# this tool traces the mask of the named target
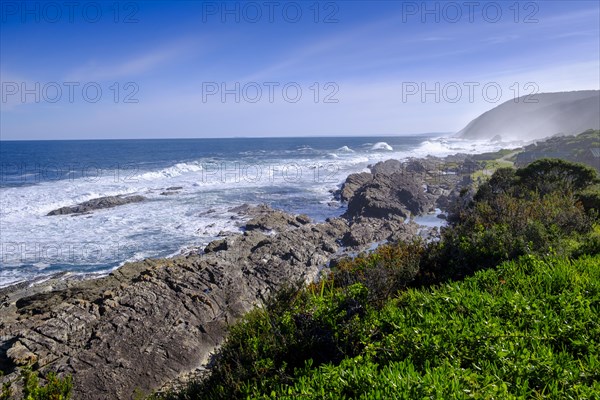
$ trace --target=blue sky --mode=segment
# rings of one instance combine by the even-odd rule
[[[600,1],[484,2],[408,2],[316,1],[200,2],[196,1],[90,2],[21,2],[1,1],[0,78],[2,85],[0,117],[1,139],[176,138],[180,137],[389,135],[457,131],[481,113],[517,96],[532,93],[600,88]]]

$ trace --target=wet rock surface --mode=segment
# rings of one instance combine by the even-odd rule
[[[138,195],[132,196],[110,196],[94,199],[72,206],[63,207],[50,211],[47,216],[71,214],[81,214],[88,213],[95,210],[115,207],[127,204],[141,202],[147,200],[145,197]]]
[[[411,170],[399,163],[387,162],[373,166],[370,173],[350,175],[341,191],[349,209],[344,216],[316,224],[304,215],[293,215],[265,206],[244,205],[228,210],[245,222],[244,232],[229,234],[208,244],[202,251],[167,259],[152,259],[126,264],[106,277],[88,280],[52,279],[33,286],[22,284],[0,290],[0,368],[5,375],[0,382],[16,381],[19,366],[32,364],[43,373],[50,370],[73,375],[75,399],[132,399],[135,389],[148,393],[202,369],[212,353],[224,340],[227,326],[268,298],[271,293],[290,283],[314,281],[331,261],[386,241],[411,240],[419,233],[419,226],[406,222],[406,216],[430,211],[442,196],[449,196],[455,185],[446,183],[447,189],[431,183],[431,165],[409,163]],[[93,203],[87,202],[52,215],[81,212],[144,200],[139,198],[105,197]]]
[[[366,184],[371,182],[373,178],[373,174],[366,172],[362,172],[360,173],[355,173],[348,176],[341,189],[338,196],[341,201],[347,202],[353,197],[355,192],[362,186]]]
[[[431,175],[436,173],[434,164],[425,165],[425,161],[417,161],[401,162],[397,160],[390,160],[371,165],[371,173],[351,174],[342,186],[340,198],[348,202],[348,208],[345,216],[349,218],[365,217],[374,218],[393,219],[398,217],[407,218],[412,215],[419,215],[433,210],[437,199],[441,193],[435,186],[431,184]]]
[[[394,173],[390,175],[380,174],[374,175],[373,180],[358,189],[348,203],[348,209],[346,215],[349,217],[356,217],[361,216],[375,218],[390,218],[394,216],[399,216],[406,218],[411,215],[429,211],[433,207],[434,201],[433,196],[427,194],[422,184],[407,176],[401,173]]]

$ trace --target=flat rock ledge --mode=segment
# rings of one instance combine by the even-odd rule
[[[136,195],[131,196],[108,196],[94,199],[80,203],[74,206],[68,206],[53,210],[48,213],[47,216],[71,214],[84,214],[95,210],[115,207],[131,203],[141,202],[147,200],[144,196]]]

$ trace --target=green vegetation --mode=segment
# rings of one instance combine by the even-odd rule
[[[600,149],[600,131],[596,130],[589,130],[575,136],[558,136],[547,139],[541,142],[517,149],[503,149],[496,152],[491,152],[473,155],[471,159],[477,163],[477,168],[471,174],[471,179],[475,182],[482,182],[486,180],[499,168],[506,168],[515,166],[520,167],[524,167],[537,160],[548,158],[554,158],[577,163],[582,163],[591,167],[600,172],[600,159],[593,155],[593,149]]]
[[[510,168],[514,166],[514,160],[516,156],[523,149],[510,150],[512,149],[503,149],[496,152],[491,152],[473,155],[471,159],[476,162],[477,167],[471,174],[471,178],[473,182],[480,183],[489,179],[492,174],[497,170],[501,168]]]
[[[22,368],[21,373],[22,385],[23,389],[22,400],[67,400],[71,398],[72,386],[72,380],[70,376],[63,378],[59,378],[55,373],[51,372],[45,377],[46,384],[41,386],[37,373],[33,372],[30,368]],[[0,400],[8,400],[12,398],[12,394],[8,385],[4,385],[0,394]]]
[[[326,279],[304,288],[295,285],[280,292],[264,308],[256,309],[232,327],[226,343],[220,350],[211,373],[204,381],[191,383],[184,391],[154,397],[171,399],[288,398],[353,398],[372,399],[403,398],[558,398],[589,399],[600,398],[600,327],[597,316],[600,309],[600,221],[596,207],[586,205],[582,198],[598,179],[593,169],[571,163],[543,160],[521,170],[498,169],[487,183],[483,184],[470,202],[466,197],[456,206],[439,243],[399,243],[382,246],[373,252],[339,262]]]
[[[488,179],[494,172],[500,168],[509,168],[513,166],[513,162],[502,160],[488,160],[479,162],[479,169],[472,173],[471,176],[472,180],[477,182],[481,180]]]
[[[513,397],[592,398],[600,392],[600,324],[596,323],[600,297],[600,255],[583,257],[575,261],[527,256],[516,262],[507,262],[495,270],[481,271],[461,282],[445,284],[432,290],[408,289],[380,309],[373,308],[365,298],[367,293],[363,285],[355,284],[345,290],[304,291],[289,303],[289,310],[279,313],[269,309],[256,311],[234,328],[214,373],[207,382],[190,386],[187,398],[351,398],[452,398],[509,398]]]
[[[501,149],[501,150],[494,152],[490,152],[472,155],[472,160],[479,161],[493,160],[502,159],[508,157],[513,154],[516,150],[506,149]]]
[[[525,166],[529,163],[542,158],[559,158],[567,161],[584,163],[600,172],[600,159],[596,157],[592,154],[592,149],[600,149],[600,130],[589,130],[575,136],[560,136],[551,138],[539,143],[527,146],[517,155],[515,164],[519,167]]]
[[[541,159],[520,170],[514,170],[509,168],[497,170],[489,181],[480,186],[472,201],[466,206],[455,207],[449,217],[452,227],[444,232],[441,242],[429,246],[427,263],[423,267],[423,271],[440,279],[456,279],[474,272],[479,269],[493,267],[503,261],[510,260],[526,254],[547,254],[553,252],[559,255],[568,256],[587,243],[594,221],[598,220],[598,207],[585,207],[580,199],[585,190],[598,181],[596,171],[586,166],[559,160]]]
[[[381,399],[390,398],[449,398],[453,396],[468,398],[553,397],[592,398],[600,392],[599,325],[595,320],[600,298],[599,271],[600,256],[569,262],[552,258],[545,260],[532,256],[504,264],[496,270],[483,271],[460,283],[447,284],[430,291],[410,289],[388,302],[382,310],[369,312],[358,327],[370,335],[370,341],[360,354],[348,357],[337,365],[330,363],[314,368],[314,363],[308,361],[305,367],[294,371],[292,383],[258,381],[241,388],[241,396],[280,398],[308,397]]]

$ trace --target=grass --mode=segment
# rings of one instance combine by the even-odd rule
[[[273,399],[322,398],[340,399],[489,398],[535,398],[596,399],[600,397],[600,324],[597,317],[600,310],[600,254],[572,260],[555,257],[527,256],[475,274],[463,281],[444,284],[434,288],[408,289],[378,308],[366,303],[367,289],[360,283],[343,289],[325,285],[306,289],[296,294],[287,311],[279,313],[264,309],[254,311],[233,329],[224,354],[233,349],[246,352],[252,371],[243,379],[238,379],[240,370],[230,370],[232,380],[219,384],[218,380],[190,386],[187,393],[174,398],[269,398]],[[320,350],[298,347],[299,342],[310,343],[308,332],[298,332],[301,317],[310,316],[316,328],[328,332],[329,341]],[[291,353],[295,356],[293,367],[282,362],[292,360]],[[354,312],[347,305],[354,301]]]
[[[506,158],[506,157],[519,150],[511,149],[501,149],[501,150],[494,152],[490,152],[478,154],[473,155],[472,158],[477,161],[494,160]]]
[[[600,304],[600,256],[588,257],[573,262],[556,258],[543,259],[532,256],[505,263],[497,269],[482,271],[461,282],[447,284],[433,290],[407,290],[378,313],[374,330],[382,332],[382,338],[365,350],[364,365],[387,366],[376,373],[378,384],[350,392],[348,397],[375,398],[377,393],[388,394],[399,393],[389,389],[388,377],[395,375],[399,391],[405,399],[434,395],[438,397],[491,397],[590,398],[600,394],[600,326],[597,321]]]
[[[480,169],[479,169],[471,174],[471,177],[474,182],[477,182],[481,180],[487,180],[496,170],[500,168],[513,167],[514,163],[510,161],[498,160],[488,160],[480,162]]]

